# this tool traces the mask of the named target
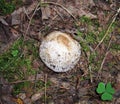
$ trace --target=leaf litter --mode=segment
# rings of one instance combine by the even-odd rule
[[[102,67],[101,74],[98,74],[98,69],[102,60],[104,57],[107,47],[107,43],[103,43],[96,49],[98,56],[92,55],[90,63],[88,60],[91,55],[92,51],[87,51],[83,49],[83,53],[80,61],[78,64],[73,70],[66,73],[62,73],[58,74],[53,72],[46,67],[37,56],[37,58],[31,55],[34,53],[25,47],[23,49],[23,53],[26,57],[29,52],[32,62],[32,67],[35,71],[35,75],[26,76],[24,80],[20,80],[9,82],[10,84],[7,82],[3,83],[5,79],[3,77],[2,80],[0,89],[1,93],[4,93],[4,98],[2,94],[0,101],[0,103],[8,102],[7,104],[11,103],[15,104],[19,97],[25,104],[42,104],[40,103],[47,104],[82,104],[89,103],[100,104],[106,102],[101,101],[99,97],[95,92],[97,84],[101,81],[106,82],[111,82],[114,86],[116,91],[115,98],[110,102],[108,104],[116,103],[120,103],[119,94],[119,87],[120,83],[119,78],[119,69],[120,55],[119,50],[114,49],[118,47],[111,46],[114,44],[111,44],[109,48],[113,47],[113,50],[109,50],[106,56]],[[8,16],[2,16],[2,21],[4,21],[1,25],[0,29],[1,29],[0,36],[0,49],[1,53],[5,52],[10,48],[9,43],[14,43],[14,34],[18,33],[16,38],[21,37],[25,37],[24,42],[28,40],[30,41],[35,40],[34,45],[38,48],[42,38],[47,34],[55,30],[59,30],[63,32],[72,33],[72,36],[79,41],[84,41],[82,44],[86,44],[85,38],[89,35],[87,34],[91,31],[88,29],[92,28],[92,31],[99,36],[97,32],[99,33],[108,26],[109,23],[116,12],[116,11],[120,2],[116,0],[115,2],[112,0],[108,2],[107,1],[99,0],[95,1],[91,0],[80,0],[82,1],[76,0],[73,1],[69,0],[43,0],[39,2],[41,6],[35,7],[39,4],[37,0],[31,1],[27,0],[23,0],[23,6],[21,6]],[[119,26],[119,23],[116,23],[115,31],[114,31],[109,35],[112,35],[112,42],[119,45],[119,28],[116,27]],[[12,87],[18,84],[24,83],[26,81],[30,83],[24,85],[23,89],[21,89],[20,93],[14,96],[13,95]],[[92,44],[88,43],[91,50],[97,46],[97,42]],[[77,35],[78,30],[82,32],[82,39]],[[88,22],[88,18],[97,24],[95,25],[93,24],[91,28],[91,22]],[[27,69],[24,67],[22,67],[25,74]],[[4,92],[7,87],[8,93]],[[116,20],[119,22],[119,15]],[[98,25],[99,30],[95,30]],[[83,18],[82,22],[78,19]],[[1,28],[1,27],[5,27],[6,29]],[[90,72],[90,67],[92,68]],[[92,77],[92,82],[90,81]],[[96,23],[96,19],[98,22]],[[115,8],[115,10],[112,9]],[[2,34],[5,33],[5,35]]]

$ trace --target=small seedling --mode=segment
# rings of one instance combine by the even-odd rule
[[[97,90],[96,88],[97,93],[101,95],[101,99],[104,100],[108,100],[108,101],[112,100],[113,96],[113,95],[115,92],[116,91],[112,88],[111,83],[108,83],[106,84],[102,82],[101,81],[98,85]]]
[[[18,55],[19,51],[17,50],[12,50],[11,54],[12,54],[13,57],[16,57]]]

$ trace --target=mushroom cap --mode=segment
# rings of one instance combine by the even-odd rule
[[[52,70],[56,72],[65,72],[74,68],[75,64],[76,65],[80,58],[81,52],[81,48],[80,44],[69,35],[70,34],[63,33],[59,31],[55,31],[51,33],[46,36],[43,40],[40,46],[39,54],[41,59],[46,65],[48,67]]]

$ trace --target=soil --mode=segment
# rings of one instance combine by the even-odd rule
[[[0,104],[120,104],[120,48],[114,46],[120,46],[120,13],[117,14],[118,7],[120,10],[120,4],[119,0],[58,0],[42,0],[43,4],[39,5],[38,0],[23,0],[23,6],[17,6],[16,10],[12,13],[8,15],[4,16],[0,16],[0,54],[6,53],[11,47],[13,43],[17,40],[22,37],[24,42],[29,41],[33,41],[34,39],[34,44],[37,48],[39,54],[39,46],[43,38],[48,34],[53,31],[60,31],[65,32],[72,35],[71,36],[82,44],[88,41],[88,46],[92,50],[88,51],[82,46],[82,54],[80,59],[78,63],[75,68],[67,72],[63,73],[56,73],[49,69],[41,60],[38,53],[38,57],[32,61],[32,67],[38,72],[34,75],[26,76],[26,79],[22,80],[14,80],[10,82],[5,80],[7,79],[0,75]],[[112,23],[113,17],[115,20],[115,25],[114,29],[111,29],[109,33],[110,38],[102,42],[96,49],[97,55],[94,59],[89,60],[92,54],[94,54],[94,50],[98,44],[97,38],[95,40],[95,42],[87,40],[86,37],[91,31],[95,33],[96,37],[99,37],[98,33],[103,30],[107,30],[110,23]],[[110,101],[102,101],[99,94],[96,91],[99,82],[103,82],[106,83],[110,82],[115,90],[115,94],[113,95],[113,99]],[[24,87],[24,91],[21,91],[18,95],[13,95],[13,86],[26,81],[30,81],[31,83],[28,89]],[[28,51],[25,47],[21,50],[25,55],[27,50],[32,58],[32,51]],[[81,43],[82,39],[81,38],[77,31],[81,31],[84,42]],[[40,81],[42,82],[40,84],[36,83]],[[84,17],[90,18],[86,20]],[[98,38],[99,42],[102,38]],[[27,69],[23,69],[24,72]],[[116,44],[113,46],[111,45]]]

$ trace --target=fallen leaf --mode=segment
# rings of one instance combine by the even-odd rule
[[[8,26],[8,23],[3,19],[5,18],[0,17],[0,22],[5,25]]]
[[[17,25],[21,23],[21,19],[19,18],[21,18],[21,14],[25,12],[22,10],[24,10],[22,6],[21,8],[20,8],[16,10],[11,14],[12,18],[12,22],[11,25]]]
[[[45,7],[41,7],[42,15],[42,20],[44,20],[49,19],[51,13],[50,8],[51,7],[47,6]]]
[[[32,95],[31,99],[33,103],[34,102],[41,98],[41,97],[44,93],[44,91],[37,93],[33,95]]]
[[[77,12],[78,13],[80,17],[85,16],[91,19],[96,19],[97,17],[97,16],[93,14],[88,11],[86,11],[81,8],[82,9],[78,9]]]

